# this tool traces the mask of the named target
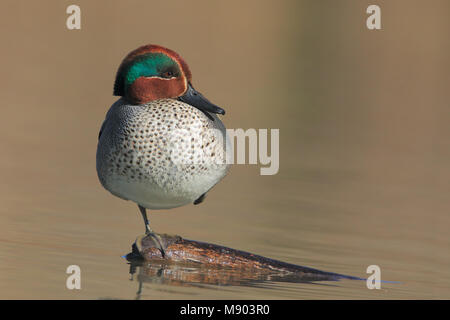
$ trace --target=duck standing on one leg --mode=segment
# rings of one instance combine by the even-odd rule
[[[191,73],[187,64],[178,54],[171,50],[157,45],[147,45],[134,50],[125,57],[118,70],[114,86],[114,95],[122,97],[110,107],[100,131],[96,159],[97,173],[102,186],[114,195],[137,203],[145,223],[146,234],[153,234],[147,218],[146,209],[165,209],[178,207],[191,203],[197,204],[203,201],[206,193],[225,176],[229,168],[226,159],[226,138],[225,127],[216,114],[225,114],[224,110],[211,103],[191,86]]]

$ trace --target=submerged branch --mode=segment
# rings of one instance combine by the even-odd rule
[[[142,259],[146,262],[161,263],[174,263],[205,268],[224,268],[229,270],[238,271],[243,274],[266,275],[281,277],[285,277],[293,282],[316,281],[333,281],[342,279],[363,280],[361,278],[323,271],[311,268],[288,263],[268,258],[247,252],[209,243],[185,239],[177,235],[157,234],[149,234],[149,235],[138,237],[132,247],[133,251],[126,256],[128,260]]]

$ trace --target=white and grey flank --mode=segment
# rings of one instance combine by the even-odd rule
[[[109,110],[100,132],[96,158],[96,165],[98,176],[103,187],[118,197],[133,201],[144,208],[153,209],[166,209],[182,206],[195,201],[207,192],[225,176],[229,168],[226,159],[226,129],[216,114],[210,114],[212,120],[201,111],[190,105],[174,99],[162,99],[139,105],[130,105],[121,97]]]

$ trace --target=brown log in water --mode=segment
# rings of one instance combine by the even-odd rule
[[[343,279],[362,280],[361,278],[323,271],[307,267],[292,264],[268,258],[254,254],[218,245],[192,240],[184,239],[178,235],[154,234],[138,237],[133,245],[133,252],[126,257],[130,260],[139,257],[147,261],[163,261],[177,263],[199,265],[216,268],[230,268],[236,270],[242,270],[253,271],[259,274],[267,273],[285,275],[292,275],[304,281],[326,281]],[[158,248],[164,248],[164,253]]]

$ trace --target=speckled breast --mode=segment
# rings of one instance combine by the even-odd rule
[[[124,199],[131,200],[149,209],[160,209],[177,207],[192,202],[210,189],[225,176],[229,166],[226,162],[226,135],[224,125],[216,115],[212,115],[214,122],[196,108],[174,99],[162,99],[142,105],[128,105],[121,98],[110,109],[102,126],[97,151],[97,172],[102,185],[113,194]]]

